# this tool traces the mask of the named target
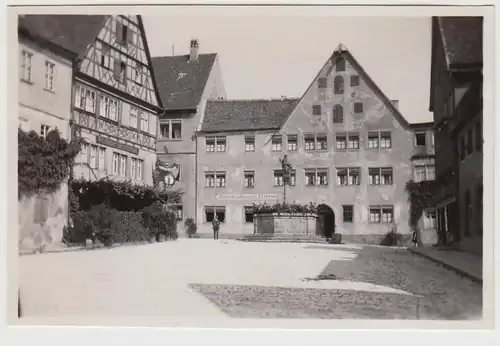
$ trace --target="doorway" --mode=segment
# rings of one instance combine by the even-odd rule
[[[318,219],[317,230],[317,234],[323,237],[330,238],[335,234],[335,215],[333,210],[328,205],[324,204],[320,204],[318,207]]]

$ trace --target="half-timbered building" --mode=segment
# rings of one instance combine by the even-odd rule
[[[75,67],[72,91],[72,112],[71,116],[73,135],[82,136],[86,142],[77,160],[74,176],[92,180],[106,177],[122,180],[130,180],[136,183],[153,184],[152,172],[155,166],[156,154],[157,120],[162,108],[155,81],[145,32],[141,16],[112,15],[29,15],[26,19],[30,28],[45,39],[53,42],[78,55],[78,62]]]

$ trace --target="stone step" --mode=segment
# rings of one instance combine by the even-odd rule
[[[318,243],[326,243],[326,239],[319,236],[313,235],[291,234],[273,234],[271,235],[249,235],[239,239],[239,240],[243,241],[254,242],[297,242]]]

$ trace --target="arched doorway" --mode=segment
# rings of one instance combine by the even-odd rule
[[[318,213],[317,234],[327,238],[331,238],[335,232],[335,215],[333,210],[328,205],[324,204],[320,204],[318,207]]]

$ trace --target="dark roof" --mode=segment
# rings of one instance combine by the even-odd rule
[[[196,62],[189,62],[189,55],[158,57],[152,57],[153,67],[161,99],[165,108],[169,110],[195,109],[199,104],[209,76],[217,56],[216,54],[200,54]]]
[[[95,40],[104,23],[107,16],[103,15],[25,15],[19,17],[19,22],[18,27],[27,31],[34,35],[51,42],[72,52],[82,57],[91,43]]]
[[[442,36],[443,44],[449,69],[456,67],[471,65],[482,65],[483,57],[483,44],[482,40],[483,22],[483,17],[438,17],[440,31]]]
[[[416,129],[432,129],[434,125],[434,122],[423,122],[419,123],[412,123],[410,124],[411,128]]]
[[[295,99],[253,100],[208,100],[206,106],[201,132],[217,132],[245,130],[263,130],[270,129],[277,130],[283,125],[291,111],[295,108],[299,101],[296,97]]]

